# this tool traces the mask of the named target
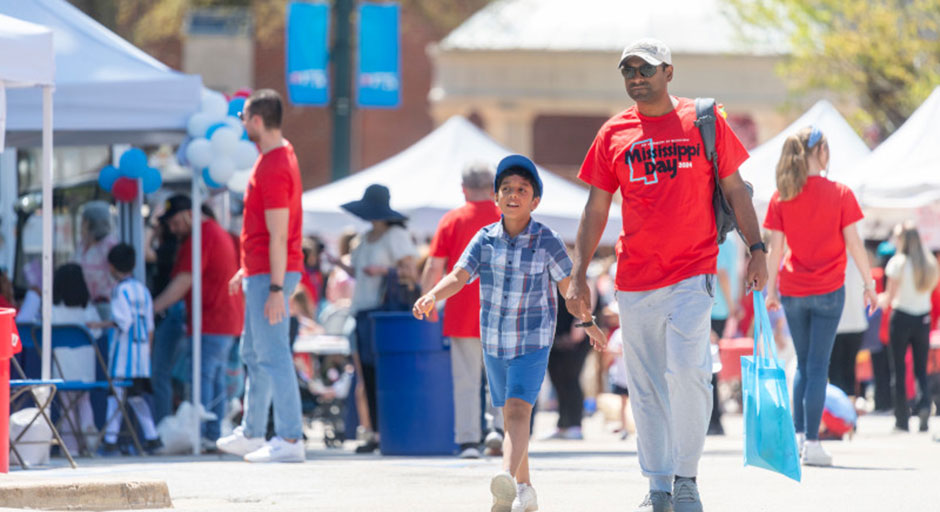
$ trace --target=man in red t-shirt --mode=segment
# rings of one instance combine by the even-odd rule
[[[627,93],[637,104],[608,120],[599,130],[578,174],[591,188],[577,237],[571,285],[566,295],[568,310],[580,319],[590,314],[592,307],[586,272],[601,237],[615,191],[621,190],[623,227],[617,246],[618,268],[616,281],[629,386],[637,431],[638,455],[642,473],[650,479],[650,491],[638,510],[689,512],[703,510],[695,480],[712,406],[710,340],[710,316],[716,285],[717,234],[712,201],[715,177],[712,164],[706,159],[693,100],[670,96],[666,88],[673,76],[670,49],[658,40],[642,39],[626,47],[619,62]],[[732,207],[751,253],[745,281],[751,289],[762,289],[768,275],[757,219],[749,195],[737,169],[749,155],[716,108],[716,143],[720,185]]]
[[[455,442],[460,446],[460,458],[478,458],[480,454],[482,401],[480,391],[483,368],[482,349],[480,338],[480,308],[479,283],[472,283],[446,301],[443,322],[443,334],[451,339],[451,351],[455,423]],[[482,227],[500,220],[500,212],[494,200],[493,188],[494,172],[490,166],[482,163],[468,166],[462,174],[462,188],[467,203],[443,215],[430,246],[430,255],[425,266],[422,278],[423,293],[427,293],[446,273],[450,273],[470,241]],[[494,430],[487,435],[485,442],[488,449],[495,452],[502,448],[502,420],[499,409],[491,408],[494,418]]]
[[[201,260],[200,270],[202,290],[201,369],[201,402],[207,410],[216,414],[217,419],[204,423],[202,433],[204,446],[213,448],[220,435],[220,419],[224,416],[226,403],[225,378],[227,364],[234,339],[242,333],[244,305],[241,295],[229,295],[227,282],[238,269],[234,244],[225,230],[212,217],[202,217]],[[165,211],[161,219],[181,242],[169,284],[153,302],[154,314],[161,312],[185,298],[186,308],[190,315],[186,330],[191,344],[193,307],[190,293],[193,278],[192,251],[192,203],[190,197],[183,195],[174,195],[167,200]]]
[[[240,115],[249,139],[257,144],[261,153],[251,173],[244,197],[243,224],[240,242],[242,267],[229,280],[229,290],[233,295],[243,288],[246,302],[245,319],[240,351],[247,370],[246,393],[242,424],[229,436],[218,439],[219,450],[243,456],[248,462],[301,462],[305,459],[300,398],[292,356],[289,334],[288,299],[298,284],[303,270],[301,187],[299,166],[292,145],[282,137],[281,126],[283,108],[280,95],[269,88],[255,91],[247,100]],[[268,412],[273,404],[275,436],[266,442]]]

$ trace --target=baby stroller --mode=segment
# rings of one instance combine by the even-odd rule
[[[345,406],[347,398],[352,389],[354,371],[350,356],[348,336],[354,326],[354,322],[347,308],[330,305],[324,308],[319,317],[324,333],[312,335],[298,335],[293,346],[295,360],[299,360],[297,367],[297,378],[301,393],[302,412],[311,426],[316,422],[322,423],[323,428],[324,444],[331,448],[340,448],[345,440]]]

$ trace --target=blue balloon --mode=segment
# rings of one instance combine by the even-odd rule
[[[121,177],[120,171],[113,166],[109,165],[101,169],[98,179],[99,186],[107,192],[110,192],[116,180]]]
[[[238,97],[233,99],[229,102],[228,109],[228,115],[231,116],[237,117],[239,113],[243,111],[244,105],[247,99],[242,97]]]
[[[216,183],[210,176],[208,167],[204,167],[202,171],[202,175],[205,182],[208,187],[214,189],[218,189],[223,187],[223,185]]]
[[[211,125],[207,130],[205,136],[206,139],[211,139],[212,135],[217,129],[229,126],[225,122],[219,122]]]
[[[158,169],[148,167],[142,179],[143,190],[146,195],[157,191],[162,186],[162,177]]]
[[[132,147],[121,156],[119,162],[119,169],[122,176],[133,178],[142,178],[148,167],[146,154],[141,149]]]

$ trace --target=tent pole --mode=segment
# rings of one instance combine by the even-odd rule
[[[42,224],[43,241],[42,252],[42,274],[41,297],[42,323],[42,337],[41,376],[43,380],[51,378],[51,327],[53,276],[53,256],[52,251],[54,206],[53,201],[53,184],[54,178],[52,164],[53,132],[52,101],[53,85],[44,85],[42,89],[43,98],[42,103],[43,120],[42,127]]]
[[[191,289],[192,297],[191,301],[192,309],[189,313],[192,320],[192,402],[197,413],[194,417],[193,434],[193,455],[199,455],[201,451],[200,441],[201,435],[201,415],[200,411],[201,399],[201,358],[202,298],[201,245],[202,231],[201,227],[202,221],[202,199],[200,195],[200,174],[194,170],[192,180],[192,234],[192,282]]]

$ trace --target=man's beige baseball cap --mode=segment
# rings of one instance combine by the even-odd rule
[[[619,68],[630,57],[638,57],[650,64],[657,66],[664,63],[668,65],[672,65],[671,58],[671,51],[662,41],[651,38],[645,38],[634,41],[623,50],[618,66]]]

